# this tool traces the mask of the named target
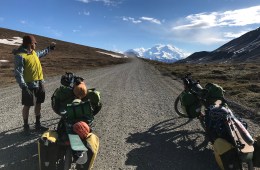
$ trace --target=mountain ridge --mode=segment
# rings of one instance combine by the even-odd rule
[[[0,28],[0,40],[5,40],[4,43],[0,43],[0,75],[1,77],[0,82],[0,86],[7,86],[16,82],[13,74],[14,68],[14,62],[13,51],[18,48],[21,42],[23,36],[29,34],[34,35],[37,41],[37,45],[36,50],[40,50],[46,48],[52,41],[56,42],[56,49],[49,54],[45,57],[41,58],[41,62],[44,72],[44,76],[46,77],[58,75],[62,75],[66,72],[74,72],[78,71],[83,70],[93,69],[106,66],[124,63],[128,61],[122,54],[117,53],[98,48],[91,47],[63,41],[55,39],[29,33],[7,29],[8,28]],[[5,43],[13,41],[14,37],[19,37],[20,42],[12,45]],[[121,58],[113,57],[113,55],[123,56]]]
[[[179,49],[171,45],[165,45],[159,44],[147,49],[142,48],[130,49],[124,52],[125,55],[130,56],[134,56],[147,59],[163,62],[170,63],[172,63],[184,58],[185,56],[185,54]]]
[[[243,63],[245,62],[250,63],[255,62],[260,63],[260,27],[256,29],[248,32],[239,37],[232,40],[218,48],[217,49],[210,52],[204,51],[196,52],[184,59],[177,61],[177,63],[192,63],[196,64],[201,63]]]

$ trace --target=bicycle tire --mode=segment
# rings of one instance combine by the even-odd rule
[[[206,131],[205,118],[206,117],[200,117],[198,118],[202,128],[203,128],[204,131]]]
[[[175,99],[174,106],[175,111],[177,114],[178,115],[181,117],[188,118],[188,115],[182,111],[180,99],[180,96],[181,94]]]

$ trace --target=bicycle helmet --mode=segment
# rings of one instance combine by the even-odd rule
[[[86,139],[87,136],[90,132],[90,128],[87,123],[83,121],[80,121],[78,122],[73,125],[73,131],[79,135],[81,139]]]
[[[75,84],[73,88],[73,92],[75,96],[79,99],[80,99],[84,98],[87,94],[87,87],[85,83],[83,82],[78,83],[80,84]]]

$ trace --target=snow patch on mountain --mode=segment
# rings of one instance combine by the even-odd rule
[[[135,56],[152,60],[154,60],[169,63],[171,63],[177,61],[186,57],[185,53],[181,50],[171,45],[164,45],[158,44],[160,45],[155,45],[154,47],[146,49],[142,48],[131,49],[126,51],[125,54],[126,55],[135,55]]]
[[[3,44],[11,45],[20,46],[22,44],[22,40],[24,40],[20,37],[12,37],[14,38],[6,39],[0,39],[0,43]]]

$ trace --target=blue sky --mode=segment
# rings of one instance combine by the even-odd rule
[[[200,51],[211,51],[246,32],[256,29],[260,26],[260,0],[1,0],[0,11],[0,27],[21,31],[61,40],[103,49],[123,52],[129,49],[136,48],[150,48],[157,44],[170,44],[188,53]]]

